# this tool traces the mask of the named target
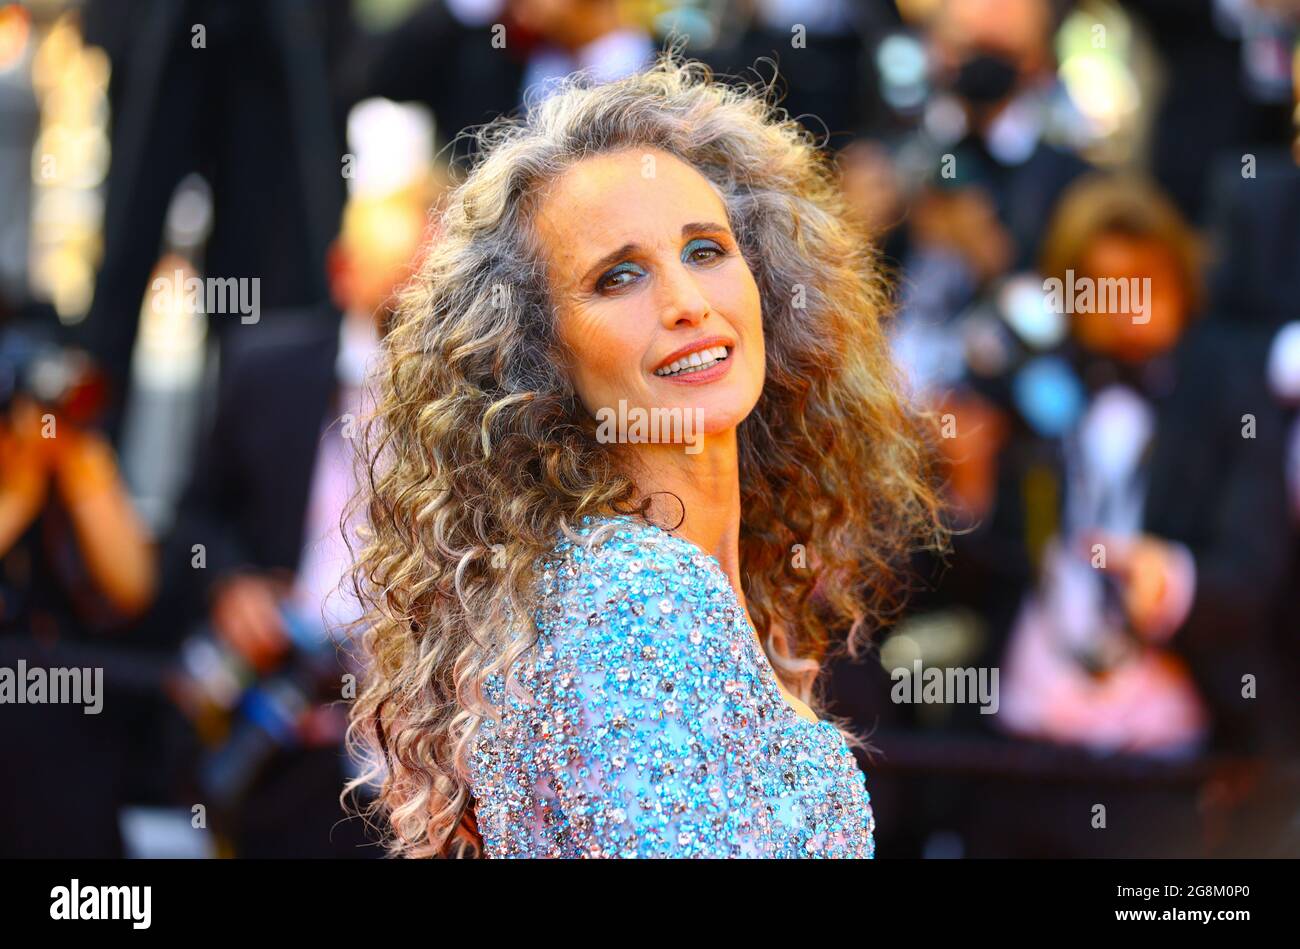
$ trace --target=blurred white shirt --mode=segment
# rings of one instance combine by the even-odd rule
[[[351,558],[339,525],[343,509],[355,490],[354,449],[362,420],[364,383],[379,349],[379,341],[373,321],[350,314],[341,321],[336,371],[339,398],[336,412],[324,420],[318,446],[305,519],[303,550],[291,598],[295,612],[313,629],[337,638],[347,624],[360,617],[362,610],[346,581],[339,587],[350,566]]]

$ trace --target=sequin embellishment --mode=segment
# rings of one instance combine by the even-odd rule
[[[518,662],[517,680],[533,697],[532,703],[505,689],[499,673],[485,684],[488,699],[501,707],[501,722],[485,719],[471,748],[470,767],[478,824],[487,857],[874,857],[874,819],[863,773],[834,723],[804,720],[782,697],[770,666],[719,563],[689,542],[644,522],[620,517],[582,523],[577,530],[591,546],[562,539],[538,570],[537,645]]]

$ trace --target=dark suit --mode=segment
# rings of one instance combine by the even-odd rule
[[[1214,168],[1210,215],[1221,258],[1215,269],[1211,286],[1213,310],[1234,323],[1274,328],[1296,318],[1295,301],[1300,294],[1300,172],[1288,151],[1276,150],[1257,154],[1253,177],[1244,177],[1241,155],[1225,155]]]
[[[203,251],[205,271],[214,277],[259,278],[262,310],[305,306],[329,298],[323,271],[326,249],[337,228],[345,191],[341,170],[340,111],[330,92],[328,65],[347,15],[340,1],[264,0],[252,4],[238,0],[95,0],[86,11],[88,41],[105,47],[111,59],[112,161],[108,177],[104,227],[105,250],[90,311],[80,328],[81,342],[97,356],[114,384],[108,423],[116,431],[126,389],[140,303],[158,256],[166,212],[178,183],[189,173],[200,173],[212,188],[213,228]],[[214,318],[212,330],[222,336],[233,321]],[[196,24],[205,28],[199,48]]]
[[[323,421],[338,413],[335,405],[339,315],[331,310],[277,314],[275,319],[228,333],[222,355],[214,417],[199,450],[197,463],[166,546],[165,613],[174,629],[184,631],[207,615],[213,584],[236,570],[295,572],[303,550],[306,512]],[[337,798],[345,778],[341,748],[322,747],[281,751],[266,767],[238,813],[232,832],[238,856],[374,856],[356,820],[344,822]],[[195,570],[191,565],[194,544],[204,544],[207,567]]]
[[[214,417],[200,445],[191,482],[181,500],[170,539],[172,550],[165,566],[165,590],[196,606],[205,602],[213,582],[236,568],[295,571],[302,551],[305,514],[321,428],[334,396],[339,316],[327,308],[281,314],[259,325],[248,325],[229,333],[222,351]],[[192,545],[205,545],[207,569],[195,570],[190,567]]]
[[[1186,544],[1196,558],[1196,591],[1191,613],[1170,644],[1186,660],[1215,717],[1215,742],[1226,750],[1271,750],[1296,737],[1278,731],[1279,714],[1294,698],[1281,678],[1272,633],[1274,613],[1290,568],[1291,547],[1284,470],[1284,420],[1263,381],[1266,336],[1208,323],[1191,331],[1177,352],[1175,386],[1157,405],[1157,429],[1151,457],[1151,482],[1144,511],[1147,532]],[[1259,698],[1242,698],[1242,676],[1256,676]],[[1254,419],[1254,437],[1243,436],[1247,416]]]
[[[1259,154],[1266,148],[1285,145],[1290,135],[1290,101],[1270,103],[1257,100],[1247,88],[1242,41],[1221,28],[1217,0],[1121,0],[1155,46],[1168,79],[1156,107],[1150,171],[1190,220],[1199,223],[1205,219],[1213,162],[1222,155],[1234,165],[1239,179],[1243,153]]]
[[[1053,210],[1064,190],[1079,176],[1089,170],[1089,165],[1073,153],[1040,141],[1025,161],[1012,165],[1005,164],[994,157],[978,135],[970,134],[951,151],[955,159],[952,179],[938,179],[936,183],[945,188],[983,187],[990,196],[997,214],[1014,243],[1013,269],[1032,269]]]
[[[1221,254],[1212,285],[1213,305],[1218,312],[1264,341],[1282,325],[1297,318],[1294,302],[1300,294],[1300,172],[1288,150],[1259,151],[1253,178],[1244,177],[1240,154],[1224,155],[1216,166],[1210,214]],[[1291,696],[1300,695],[1300,597],[1300,532],[1292,530],[1291,576],[1283,586],[1275,608],[1276,649],[1289,676]],[[1281,729],[1291,736],[1291,747],[1300,751],[1300,702],[1292,700],[1281,710]],[[1288,425],[1295,423],[1295,408],[1288,410]]]

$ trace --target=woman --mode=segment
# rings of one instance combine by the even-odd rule
[[[873,818],[863,776],[835,724],[818,720],[812,689],[834,628],[856,649],[896,591],[892,568],[935,521],[917,423],[900,400],[880,323],[884,292],[863,240],[846,219],[828,166],[795,122],[777,117],[760,95],[715,84],[704,67],[668,59],[647,72],[593,88],[576,78],[519,119],[486,126],[479,163],[448,199],[437,237],[388,334],[367,435],[366,533],[354,577],[370,612],[363,621],[371,677],[353,710],[350,734],[393,833],[392,850],[409,855],[568,856],[872,856]]]

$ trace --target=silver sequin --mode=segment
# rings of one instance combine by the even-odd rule
[[[588,547],[561,540],[545,564],[539,564],[535,618],[541,631],[537,645],[519,661],[518,682],[536,697],[532,704],[504,690],[500,673],[486,683],[488,700],[502,707],[502,721],[484,720],[470,754],[471,780],[485,852],[488,857],[873,857],[875,823],[865,779],[840,731],[830,721],[809,722],[788,706],[721,566],[687,541],[638,520],[619,517],[605,539]],[[588,520],[577,531],[584,536],[607,523]]]

